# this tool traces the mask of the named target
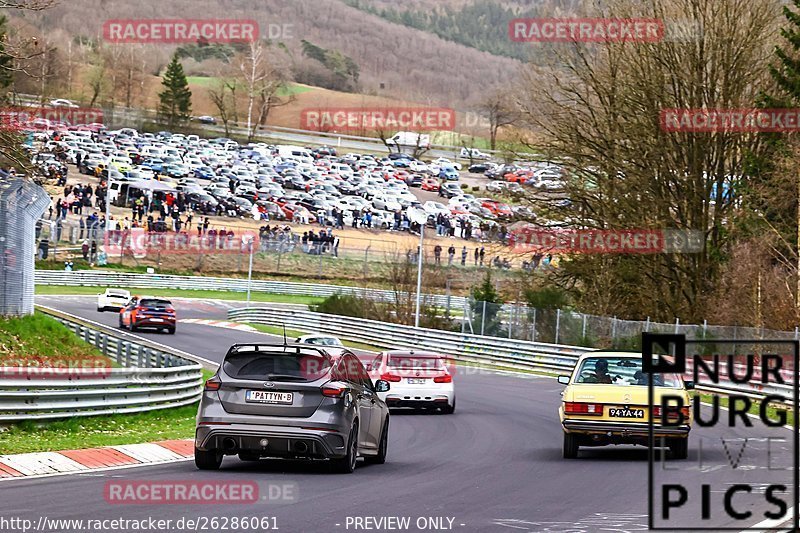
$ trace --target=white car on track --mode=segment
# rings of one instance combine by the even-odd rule
[[[383,351],[365,366],[372,380],[381,379],[391,383],[391,389],[387,392],[377,394],[390,408],[404,407],[434,409],[439,408],[444,414],[451,414],[455,411],[456,399],[453,378],[455,373],[454,367],[445,356],[435,353],[410,350]]]
[[[129,291],[122,289],[108,288],[102,293],[98,294],[97,307],[98,312],[102,312],[108,310],[118,311],[126,306],[131,301],[131,295]]]
[[[342,342],[339,338],[329,335],[314,334],[310,335],[305,335],[297,338],[295,342],[301,344],[307,344],[330,347],[343,348],[344,346]]]

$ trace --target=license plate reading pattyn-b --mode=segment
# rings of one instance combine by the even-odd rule
[[[293,393],[285,393],[264,391],[252,390],[248,390],[246,393],[246,402],[264,403],[287,404],[293,404]]]

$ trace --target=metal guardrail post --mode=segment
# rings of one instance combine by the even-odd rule
[[[560,322],[561,310],[557,309],[556,319],[555,332],[554,343],[558,345],[558,341],[560,332]]]

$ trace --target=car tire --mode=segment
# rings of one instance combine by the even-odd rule
[[[454,397],[452,405],[448,404],[442,408],[442,413],[445,414],[453,414],[455,411],[456,405],[456,401]]]
[[[388,433],[389,421],[387,417],[382,430],[378,450],[378,454],[374,456],[369,456],[365,457],[365,462],[369,464],[385,464],[388,450]]]
[[[563,458],[568,459],[572,459],[577,458],[579,447],[578,439],[576,435],[570,434],[565,432],[563,436]]]
[[[676,438],[668,440],[668,446],[671,453],[673,459],[684,460],[688,458],[688,438]]]
[[[195,464],[198,469],[203,470],[218,470],[222,464],[223,455],[222,451],[213,449],[205,451],[195,448],[194,453]]]
[[[104,312],[105,310],[105,308],[103,307],[97,307],[97,311],[100,312]]]
[[[172,327],[174,328],[167,328],[167,333],[173,335],[175,334],[176,330],[176,328]]]
[[[348,442],[348,449],[345,457],[334,459],[332,461],[334,471],[344,474],[349,474],[354,472],[358,453],[358,424],[356,421],[351,430]]]

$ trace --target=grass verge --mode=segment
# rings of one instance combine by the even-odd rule
[[[25,422],[13,425],[0,432],[0,454],[9,454],[65,450],[150,442],[163,440],[192,438],[194,433],[197,404],[187,406],[135,414],[114,415],[91,417],[79,417],[50,422]]]
[[[0,428],[0,454],[7,454],[54,451],[151,442],[163,440],[192,438],[194,434],[196,413],[198,407],[197,403],[186,406],[140,413],[82,417],[47,422],[37,421],[28,421]],[[212,376],[212,372],[203,369],[203,381]]]
[[[167,289],[130,288],[131,292],[135,294],[139,293],[153,296],[166,297],[177,297],[242,301],[246,301],[246,292],[202,290]],[[300,295],[289,295],[251,292],[251,302],[286,303],[308,305],[318,304],[324,300],[320,297]],[[35,289],[36,294],[47,295],[96,295],[104,290],[100,287],[68,286],[37,285]]]
[[[112,365],[113,361],[91,345],[83,341],[65,326],[53,318],[39,312],[29,316],[0,318],[0,363],[15,366],[50,365],[54,368],[64,367],[69,368],[84,366],[90,362],[95,367],[98,363]]]

